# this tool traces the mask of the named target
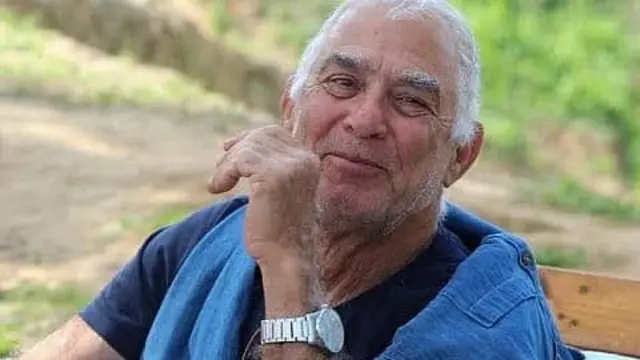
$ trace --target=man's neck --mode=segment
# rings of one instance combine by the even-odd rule
[[[354,233],[329,238],[319,242],[316,249],[317,263],[320,269],[320,281],[324,291],[325,300],[330,304],[335,305],[351,299],[376,286],[403,268],[417,257],[421,251],[430,245],[437,228],[437,207],[409,217],[389,235],[383,238],[372,239],[369,235]]]

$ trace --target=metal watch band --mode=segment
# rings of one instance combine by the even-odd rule
[[[290,318],[268,319],[261,321],[261,343],[264,344],[282,343],[293,342],[303,342],[307,343],[312,342],[313,335],[312,326],[313,326],[312,321],[308,316],[301,316],[303,317]]]

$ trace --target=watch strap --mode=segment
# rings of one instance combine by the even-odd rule
[[[287,343],[299,342],[310,343],[314,343],[315,337],[314,320],[312,314],[300,317],[288,318],[266,319],[261,321],[261,344]]]

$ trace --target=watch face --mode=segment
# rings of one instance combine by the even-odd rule
[[[341,319],[336,311],[330,308],[323,308],[318,315],[316,322],[316,330],[324,345],[330,352],[337,353],[341,351],[344,343],[344,331]]]

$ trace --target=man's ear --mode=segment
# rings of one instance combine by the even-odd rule
[[[478,122],[475,125],[474,135],[471,141],[465,144],[460,145],[455,149],[455,153],[447,169],[444,180],[444,187],[448,188],[461,178],[470,168],[476,160],[481,150],[484,138],[484,132],[482,124]]]
[[[288,129],[293,129],[293,120],[294,122],[293,115],[294,103],[291,97],[291,87],[293,78],[290,76],[280,98],[280,106],[283,113],[283,126]]]

